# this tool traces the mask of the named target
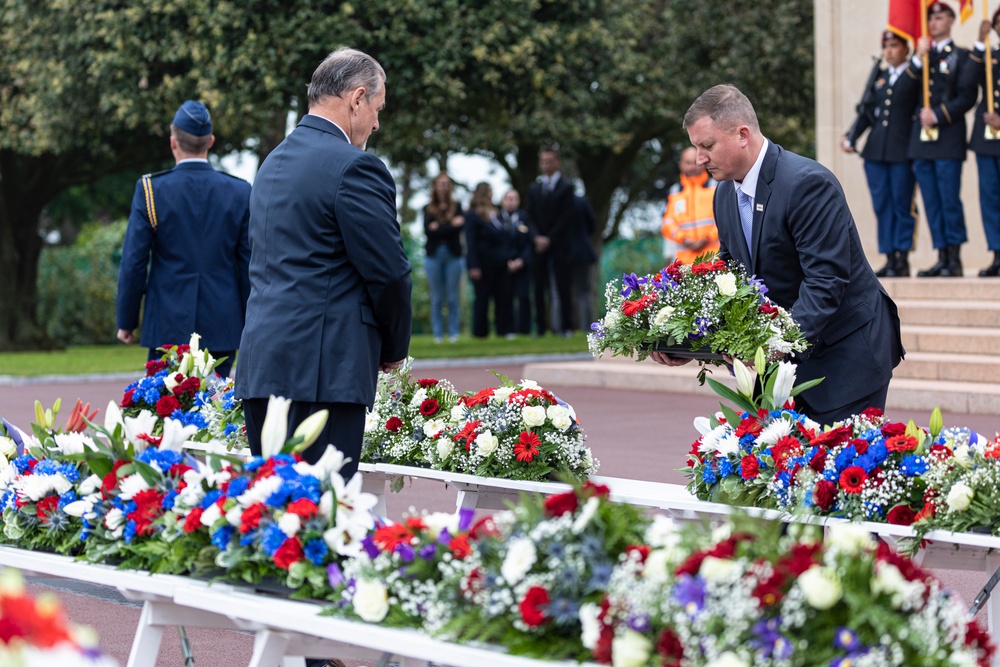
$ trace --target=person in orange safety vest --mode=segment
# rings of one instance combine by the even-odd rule
[[[661,232],[667,246],[671,242],[677,245],[676,258],[686,264],[691,264],[697,256],[719,251],[719,240],[713,212],[713,200],[717,183],[709,175],[702,166],[697,164],[695,148],[689,147],[682,152],[679,160],[680,182],[670,188],[662,220]]]

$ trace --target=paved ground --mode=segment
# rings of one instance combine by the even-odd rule
[[[554,386],[546,387],[575,407],[595,456],[601,461],[601,475],[680,483],[686,481],[675,469],[683,465],[684,455],[697,435],[692,425],[693,419],[717,409],[717,401],[691,395]],[[52,590],[64,601],[74,622],[90,624],[97,630],[103,649],[125,665],[140,610],[107,589],[77,585],[67,586],[64,581],[32,579],[32,588]],[[69,406],[79,398],[103,409],[109,400],[118,400],[127,381],[93,379],[88,382],[51,382],[0,386],[0,415],[25,428],[33,419],[33,402],[36,398],[49,407],[58,396]],[[253,636],[242,633],[193,629],[189,632],[198,665],[216,667],[247,665],[252,649]],[[390,518],[397,518],[408,508],[450,511],[454,506],[454,493],[430,482],[415,482],[387,501]],[[448,378],[460,392],[495,385],[495,378],[483,367],[450,365],[441,367],[423,366],[414,372],[423,377]],[[960,415],[953,418],[945,414],[946,426],[968,426],[990,436],[1000,429],[1000,415]],[[968,602],[977,592],[977,578],[967,573],[941,570],[936,572]],[[156,667],[181,667],[183,663],[177,639],[167,633]],[[889,416],[902,421],[911,419],[926,426],[928,414],[895,410]],[[522,363],[490,366],[514,379],[521,379]]]

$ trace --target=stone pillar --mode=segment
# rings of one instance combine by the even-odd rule
[[[860,156],[847,153],[840,149],[842,137],[855,117],[855,107],[861,97],[874,57],[880,55],[880,35],[887,25],[888,0],[814,0],[816,108],[816,159],[835,173],[843,186],[869,260],[877,269],[884,261],[878,254],[875,218]],[[962,195],[969,241],[963,246],[962,257],[967,274],[972,274],[989,264],[992,256],[987,249],[978,200],[978,178],[974,154],[968,152],[962,175]],[[912,269],[927,268],[936,258],[918,193],[918,217],[914,250],[910,258]],[[975,15],[963,25],[956,19],[953,38],[960,47],[971,48],[977,38],[982,10],[977,1]],[[968,115],[967,122],[970,132],[975,108]],[[958,2],[950,2],[956,10]]]

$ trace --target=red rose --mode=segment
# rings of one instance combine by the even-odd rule
[[[784,594],[783,588],[786,582],[787,578],[783,572],[775,571],[767,578],[759,582],[752,593],[753,597],[757,598],[762,606],[770,606],[780,601]]]
[[[913,524],[917,515],[910,506],[901,504],[893,507],[887,514],[887,523],[897,525],[908,526]]]
[[[667,273],[675,282],[679,282],[684,277],[681,268],[684,264],[678,260],[676,260],[664,269]]]
[[[134,388],[124,393],[123,398],[121,402],[121,407],[129,407],[133,405],[133,398],[135,390]]]
[[[201,388],[201,382],[199,378],[195,377],[189,377],[179,382],[180,383],[173,388],[172,393],[176,396],[184,396],[193,397]]]
[[[419,408],[420,413],[425,416],[432,416],[438,412],[439,408],[439,403],[436,399],[428,398],[422,402]]]
[[[521,617],[525,624],[531,627],[536,627],[542,624],[546,620],[545,609],[550,601],[548,592],[545,588],[538,586],[533,586],[526,593],[520,604]]]
[[[810,568],[813,564],[817,562],[819,553],[822,547],[821,543],[804,544],[800,543],[793,546],[788,556],[779,561],[777,566],[785,570],[792,576],[797,577]]]
[[[169,396],[163,396],[157,401],[155,409],[158,415],[165,418],[181,407],[180,402],[173,396],[167,395]]]
[[[582,489],[582,495],[585,497],[597,496],[601,498],[608,498],[611,492],[609,486],[601,484],[596,484],[589,480],[584,482]]]
[[[241,516],[241,524],[239,527],[239,532],[245,534],[254,530],[258,527],[261,520],[263,505],[262,503],[255,503],[244,510]]]
[[[651,547],[644,544],[638,544],[636,545],[630,545],[625,549],[625,553],[629,555],[634,554],[638,555],[640,563],[645,563],[646,560],[651,552]]]
[[[36,517],[43,522],[47,521],[47,518],[58,511],[59,496],[49,496],[38,501],[36,505]]]
[[[818,473],[822,472],[825,468],[825,464],[827,455],[826,447],[820,446],[814,454],[809,464],[810,468],[814,471]]]
[[[759,474],[759,463],[756,457],[752,455],[746,455],[741,461],[741,476],[744,480],[748,480],[757,478]]]
[[[765,315],[770,315],[772,318],[777,316],[779,310],[769,302],[765,302],[760,304],[758,308],[758,312]]]
[[[479,518],[469,531],[470,539],[477,540],[489,537],[499,537],[500,534],[491,516]]]
[[[184,520],[183,531],[186,533],[190,533],[198,530],[201,526],[201,520],[204,510],[200,507],[194,507]]]
[[[862,411],[861,415],[870,421],[883,417],[883,411],[880,409],[875,407],[871,407]]]
[[[389,431],[395,433],[399,431],[403,424],[402,420],[396,416],[392,416],[387,420],[385,424],[385,428]]]
[[[821,480],[816,483],[813,492],[813,500],[816,506],[825,512],[831,509],[837,497],[837,488],[836,484],[828,480]]]
[[[303,555],[302,546],[297,536],[286,540],[277,550],[274,555],[274,562],[277,567],[287,570],[295,563],[303,559]]]
[[[440,382],[437,379],[425,378],[418,380],[419,387],[426,388],[435,386]]]
[[[846,443],[851,439],[852,431],[850,427],[842,426],[844,427],[838,427],[822,433],[812,438],[810,444],[814,445],[818,445],[822,444],[830,447],[834,447]]]
[[[672,667],[680,664],[680,659],[683,658],[684,652],[683,645],[673,630],[669,628],[665,628],[660,635],[657,641],[656,648],[657,654],[664,658],[663,663],[664,667]]]
[[[159,372],[167,367],[167,363],[162,360],[150,360],[145,364],[146,372],[147,376],[152,376]]]
[[[898,435],[887,438],[885,442],[887,448],[889,452],[903,452],[916,450],[917,445],[917,441],[914,436]]]
[[[307,520],[316,515],[318,508],[314,502],[306,498],[302,498],[292,502],[287,506],[287,512],[298,515],[303,520]]]
[[[905,434],[906,427],[904,424],[896,422],[897,423],[889,423],[882,426],[881,431],[884,437],[887,438]]]
[[[578,504],[578,498],[573,491],[560,494],[552,495],[546,498],[544,502],[546,516],[557,517],[577,510]]]
[[[839,481],[841,487],[847,494],[857,494],[861,493],[863,485],[867,478],[867,474],[865,473],[864,469],[859,466],[848,466],[841,474]]]

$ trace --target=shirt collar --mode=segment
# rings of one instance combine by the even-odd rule
[[[742,190],[751,200],[755,200],[755,195],[760,172],[763,160],[769,145],[768,140],[764,138],[758,155],[753,165],[742,182],[738,185],[738,189]]]
[[[335,127],[341,132],[349,144],[350,142],[350,138],[345,130],[333,121],[325,117],[315,114],[307,113],[306,116],[312,116],[323,120],[329,123]]]
[[[208,163],[207,158],[188,158],[177,161],[176,164],[178,165],[186,163]]]

